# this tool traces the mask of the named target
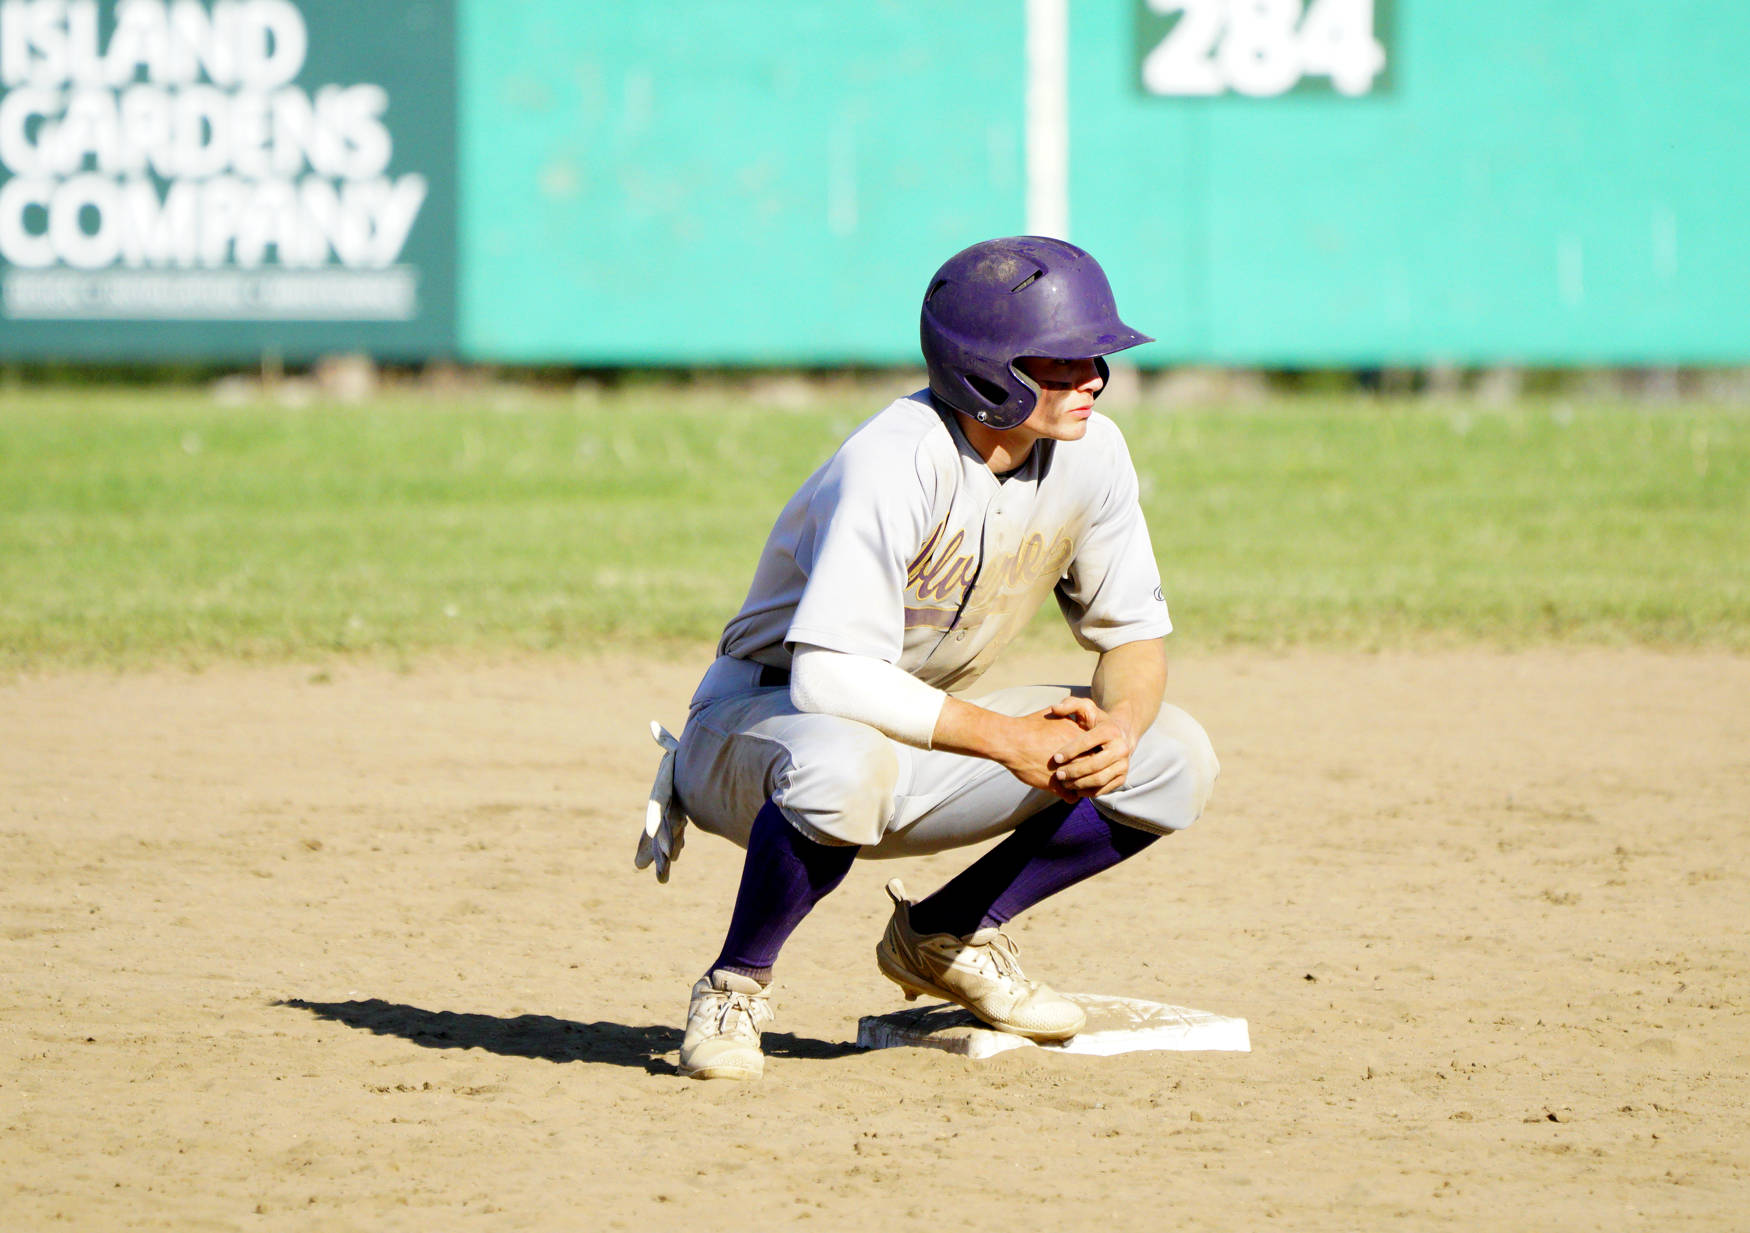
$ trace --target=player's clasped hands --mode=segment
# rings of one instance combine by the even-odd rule
[[[1049,757],[1052,790],[1067,801],[1104,794],[1122,787],[1128,775],[1129,757],[1134,747],[1134,741],[1125,725],[1090,699],[1072,696],[1057,702],[1045,712],[1048,717],[1074,720],[1077,734]]]
[[[1124,784],[1134,743],[1124,725],[1090,700],[1071,696],[1065,698],[1046,709],[1024,717],[1025,735],[1014,753],[1004,760],[1010,771],[1029,786],[1049,792],[1069,802],[1115,790]]]

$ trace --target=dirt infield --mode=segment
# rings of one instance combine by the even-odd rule
[[[1192,831],[1034,910],[1017,930],[1030,968],[1061,987],[1173,1001],[1248,1018],[1255,1052],[1097,1059],[1012,1053],[987,1061],[849,1048],[858,1015],[902,1005],[872,964],[890,875],[925,890],[966,856],[859,866],[786,951],[766,1080],[753,1086],[690,1083],[672,1074],[688,987],[719,941],[740,853],[697,835],[665,888],[630,867],[653,756],[644,720],[678,723],[697,665],[621,660],[419,665],[408,674],[353,665],[28,678],[0,685],[0,1212],[8,1229],[698,1229],[807,1226],[824,1229],[1743,1229],[1750,1188],[1750,658],[1597,652],[1224,655],[1177,663],[1171,695],[1206,722],[1225,764],[1209,815]],[[1003,680],[1082,675],[1079,658],[1022,664]]]

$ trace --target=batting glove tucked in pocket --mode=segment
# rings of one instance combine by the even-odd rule
[[[684,845],[684,835],[688,820],[675,796],[674,777],[678,740],[657,722],[653,720],[650,725],[652,736],[664,751],[648,801],[644,825],[635,856],[635,865],[639,870],[655,864],[658,881],[665,884],[669,879],[671,866]]]

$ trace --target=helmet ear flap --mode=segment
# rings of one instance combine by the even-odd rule
[[[994,407],[999,407],[1008,401],[1009,393],[999,385],[976,373],[967,373],[965,377],[966,383],[979,395]]]
[[[1015,373],[1022,388],[1013,392],[979,374],[969,372],[961,374],[962,382],[984,404],[967,411],[979,422],[1001,429],[1007,429],[1025,420],[1031,414],[1036,401],[1037,391],[1024,375]]]
[[[1104,356],[1094,357],[1101,385],[1099,390],[1095,391],[1094,396],[1096,400],[1109,384],[1110,374],[1110,366]]]

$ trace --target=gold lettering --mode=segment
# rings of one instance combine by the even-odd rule
[[[915,558],[908,566],[907,581],[908,588],[917,582],[921,576],[937,543],[943,534],[946,526],[946,519],[932,530]]]
[[[957,531],[944,543],[940,542],[946,523],[936,528],[927,539],[923,549],[908,567],[907,588],[921,600],[934,599],[940,601],[959,597],[970,583],[974,564],[972,555],[959,553],[965,541],[964,532]]]
[[[1036,531],[1028,536],[1013,554],[988,566],[989,584],[980,588],[972,608],[960,616],[959,624],[975,623],[977,616],[1010,608],[1020,592],[1038,592],[1041,581],[1058,579],[1073,557],[1073,541],[1060,531],[1052,541]],[[962,530],[948,535],[946,520],[933,529],[907,569],[907,589],[921,604],[961,603],[979,575],[976,552],[962,552],[967,540]]]

